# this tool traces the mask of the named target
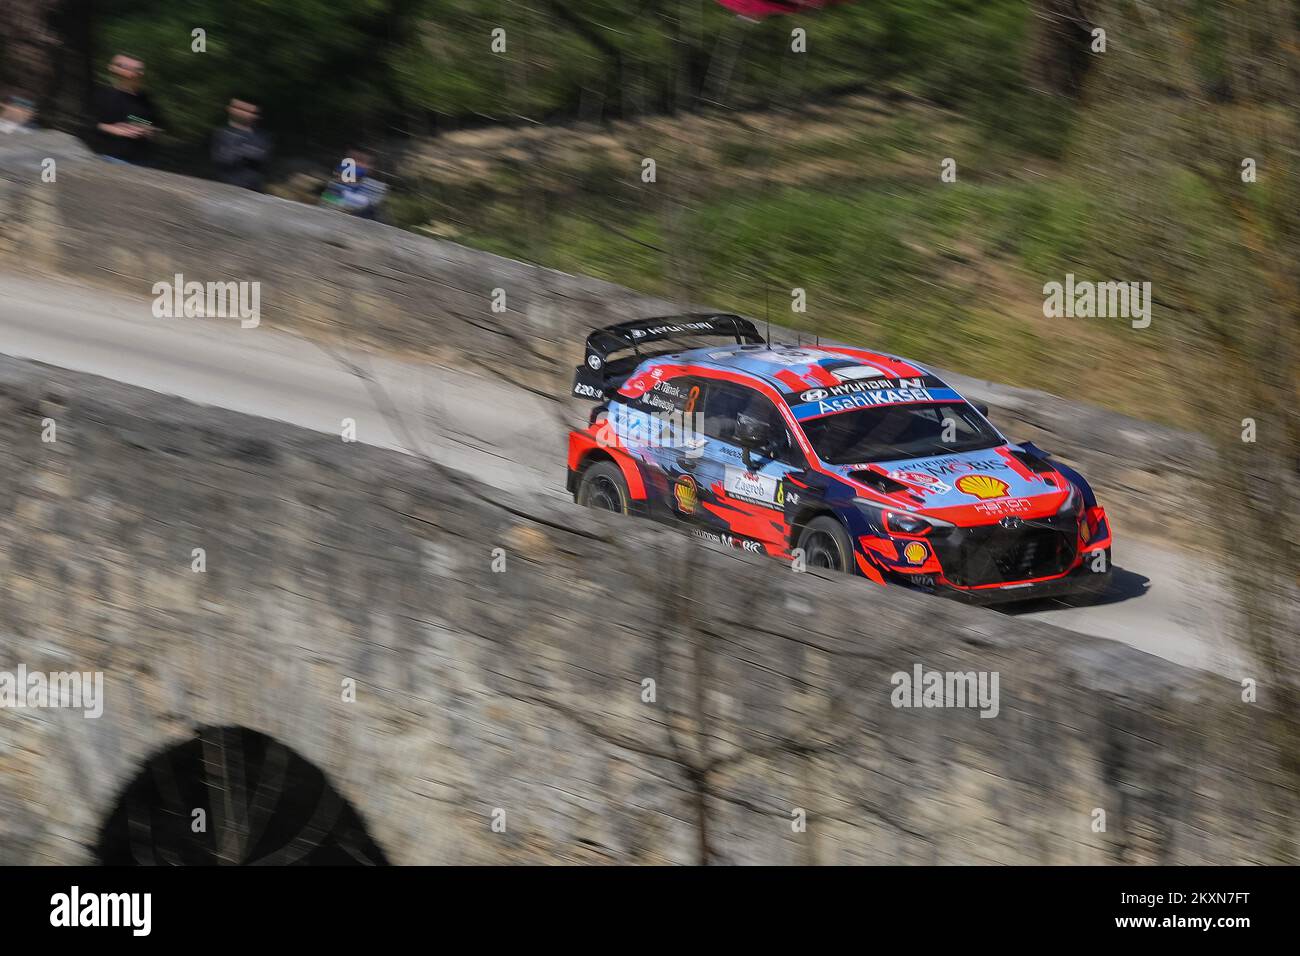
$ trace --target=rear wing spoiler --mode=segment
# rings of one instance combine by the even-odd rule
[[[593,330],[587,338],[584,364],[576,367],[572,395],[579,398],[601,401],[617,390],[637,366],[647,358],[680,351],[680,345],[655,350],[653,343],[685,337],[733,337],[737,345],[765,343],[765,339],[750,320],[731,314],[700,313],[646,318],[625,322]],[[612,358],[616,353],[631,350],[631,355]]]

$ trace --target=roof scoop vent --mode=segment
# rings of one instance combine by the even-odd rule
[[[1036,474],[1041,474],[1054,471],[1053,466],[1047,460],[1026,453],[1022,451],[1011,450],[1010,454]]]

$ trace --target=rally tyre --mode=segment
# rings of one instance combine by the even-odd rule
[[[803,553],[807,569],[819,568],[853,574],[854,564],[852,542],[844,526],[833,517],[822,515],[809,522],[800,534],[797,546]]]
[[[594,464],[584,471],[578,488],[577,503],[582,506],[622,514],[628,514],[630,510],[630,496],[626,482],[620,470],[613,462],[601,461]]]

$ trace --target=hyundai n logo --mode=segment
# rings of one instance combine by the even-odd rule
[[[1023,523],[1023,519],[1017,516],[1007,516],[1000,519],[999,524],[1002,527],[1008,529],[1014,529],[1022,527]]]
[[[804,392],[800,395],[801,402],[811,402],[823,400],[831,393],[824,389],[811,389]]]

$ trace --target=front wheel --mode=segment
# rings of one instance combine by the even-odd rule
[[[844,573],[852,573],[854,567],[852,542],[843,525],[834,518],[824,515],[815,518],[806,525],[799,536],[797,547],[803,551],[805,563],[808,568],[823,568]]]
[[[583,506],[628,515],[630,498],[626,482],[619,468],[610,461],[601,461],[592,465],[583,473],[579,486],[576,503]]]

